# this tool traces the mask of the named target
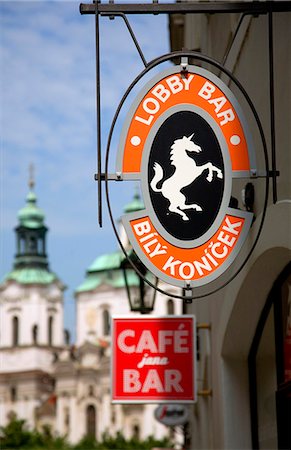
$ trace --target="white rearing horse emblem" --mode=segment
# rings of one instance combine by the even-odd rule
[[[208,182],[212,181],[214,176],[214,172],[216,172],[218,178],[222,179],[223,175],[222,170],[218,168],[209,162],[203,165],[199,166],[196,164],[195,160],[188,155],[186,151],[198,153],[202,151],[201,147],[192,141],[194,133],[190,136],[175,140],[171,147],[170,158],[171,163],[176,169],[172,176],[163,182],[161,188],[157,188],[157,184],[162,180],[164,175],[163,169],[156,161],[154,164],[154,176],[150,183],[151,189],[155,192],[161,192],[163,196],[169,200],[170,204],[168,208],[170,212],[180,215],[184,221],[188,221],[190,219],[183,210],[192,209],[198,211],[202,211],[202,207],[197,204],[186,204],[186,196],[180,191],[185,187],[189,185],[202,174],[204,170],[208,170],[208,174],[206,178]]]

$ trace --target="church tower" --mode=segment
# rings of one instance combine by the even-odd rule
[[[0,425],[6,424],[13,412],[27,420],[28,424],[35,426],[35,420],[38,406],[53,392],[54,385],[52,370],[54,358],[64,343],[63,320],[63,292],[65,287],[54,273],[50,270],[46,250],[46,234],[48,230],[45,224],[45,216],[43,212],[38,206],[34,186],[33,174],[30,173],[29,188],[25,206],[18,212],[18,224],[15,229],[16,235],[16,251],[13,268],[4,278],[0,285],[0,356],[1,360],[0,371]]]

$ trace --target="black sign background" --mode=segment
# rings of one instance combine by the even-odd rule
[[[189,185],[180,190],[186,197],[186,204],[196,203],[202,208],[202,212],[191,209],[184,210],[190,221],[184,221],[181,216],[168,210],[169,204],[169,200],[164,197],[161,192],[156,193],[148,185],[152,205],[159,221],[169,234],[180,240],[191,240],[196,239],[206,233],[213,223],[218,213],[223,196],[224,186],[224,167],[222,154],[219,143],[214,132],[206,120],[198,114],[191,111],[179,111],[170,116],[160,127],[154,139],[150,152],[148,164],[148,179],[149,184],[154,176],[154,171],[153,167],[155,162],[159,163],[163,169],[164,173],[163,179],[158,184],[158,188],[162,187],[162,183],[173,175],[176,169],[171,163],[170,158],[171,147],[175,140],[194,134],[192,141],[201,147],[202,151],[199,153],[188,152],[187,154],[194,159],[197,165],[200,166],[209,162],[223,171],[223,179],[218,179],[215,171],[212,182],[207,181],[208,170],[205,169],[201,175]]]

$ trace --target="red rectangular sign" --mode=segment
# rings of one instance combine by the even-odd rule
[[[196,401],[196,385],[195,376],[196,354],[196,329],[194,316],[177,316],[157,317],[151,316],[143,316],[139,318],[116,316],[112,318],[112,365],[111,369],[112,387],[112,403],[157,403],[172,402],[187,403]]]

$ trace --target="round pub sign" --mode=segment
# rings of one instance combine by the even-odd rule
[[[117,155],[116,170],[124,180],[140,180],[145,209],[125,215],[123,221],[129,239],[135,251],[146,267],[159,278],[171,284],[182,287],[202,286],[216,279],[230,266],[241,248],[251,225],[253,213],[231,208],[230,203],[233,178],[248,178],[256,166],[251,140],[242,111],[234,95],[224,83],[213,74],[199,67],[189,66],[187,72],[181,72],[177,66],[161,73],[149,82],[135,100],[129,112],[123,128]]]

